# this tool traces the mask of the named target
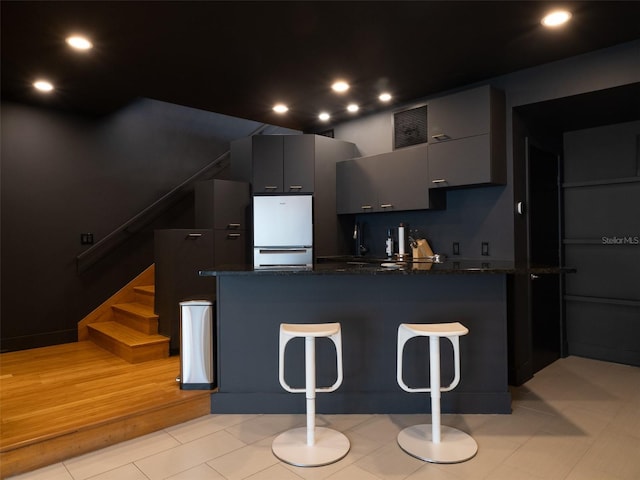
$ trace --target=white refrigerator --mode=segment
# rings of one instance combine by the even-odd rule
[[[313,263],[313,218],[312,195],[284,195],[280,196],[253,196],[253,230],[254,268],[311,267]]]

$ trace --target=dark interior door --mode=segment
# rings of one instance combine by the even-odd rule
[[[529,266],[544,265],[561,266],[560,159],[558,154],[546,151],[527,141],[527,157]],[[530,309],[532,334],[532,361],[534,374],[560,357],[562,353],[563,335],[561,281],[560,275],[531,275],[529,286]]]

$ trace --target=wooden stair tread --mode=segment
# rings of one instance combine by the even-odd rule
[[[97,331],[118,341],[130,347],[134,347],[169,342],[169,338],[165,336],[157,334],[146,334],[125,326],[118,322],[112,321],[89,324],[88,329]]]
[[[135,291],[142,294],[151,295],[155,295],[155,285],[143,285],[141,286],[136,286],[134,287],[134,291]]]
[[[116,304],[112,305],[112,309],[137,316],[147,319],[154,320],[159,317],[153,312],[153,308],[150,306],[135,302],[130,303],[126,303]]]

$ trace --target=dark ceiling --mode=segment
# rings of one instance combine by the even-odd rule
[[[345,105],[349,100],[361,104],[360,115],[380,108],[376,95],[384,88],[394,94],[394,102],[401,103],[496,76],[640,38],[640,1],[592,1],[564,2],[514,1],[413,1],[305,2],[129,1],[108,2],[92,1],[1,1],[2,98],[91,115],[107,114],[140,96],[306,131],[322,129],[316,115],[323,109],[333,114],[333,122],[346,118]],[[557,6],[567,6],[573,13],[573,20],[562,29],[550,31],[539,25],[542,14]],[[96,48],[87,53],[71,52],[63,41],[70,32],[81,32],[91,37]],[[58,88],[45,98],[32,90],[31,81],[40,76],[50,78]],[[348,93],[340,96],[330,91],[329,84],[339,76],[353,85]],[[276,115],[270,108],[278,100],[290,106],[287,115]]]

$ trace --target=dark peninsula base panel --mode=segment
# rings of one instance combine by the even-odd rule
[[[507,380],[507,360],[506,275],[427,275],[421,276],[369,275],[221,275],[217,282],[218,356],[218,392],[212,394],[211,413],[304,413],[305,407],[304,394],[285,393],[278,381],[278,339],[280,323],[307,323],[340,322],[342,326],[344,373],[343,385],[335,392],[317,394],[317,413],[422,413],[430,410],[428,394],[410,394],[401,390],[396,381],[396,354],[397,328],[400,323],[435,323],[459,321],[469,329],[469,334],[461,338],[461,382],[454,391],[442,394],[442,413],[511,413],[511,401]],[[405,349],[405,381],[411,386],[426,386],[428,382],[428,338],[418,338],[409,341]],[[285,376],[290,385],[304,387],[304,339],[295,339],[288,345]],[[317,339],[317,386],[332,384],[335,378],[335,350],[329,340]],[[442,341],[442,382],[445,386],[453,377],[452,350],[448,341]]]

